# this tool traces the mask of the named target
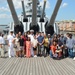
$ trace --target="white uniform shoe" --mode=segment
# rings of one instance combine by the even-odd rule
[[[11,56],[8,57],[11,58]]]
[[[34,55],[34,57],[37,57],[37,55]]]
[[[72,59],[75,60],[75,57]]]

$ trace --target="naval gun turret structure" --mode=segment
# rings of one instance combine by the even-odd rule
[[[37,22],[37,5],[39,4],[38,0],[32,0],[32,21],[30,27],[31,30],[32,28],[35,32],[34,33],[38,32],[39,30],[39,26]]]
[[[20,17],[22,17],[21,20],[22,18],[21,22],[20,22],[16,13],[15,10],[12,0],[7,0],[8,4],[10,8],[11,13],[14,21],[14,25],[13,28],[14,26],[14,31],[15,33],[21,31],[22,33],[27,31],[31,29],[33,29],[35,33],[39,31],[41,31],[45,33],[53,35],[54,31],[56,31],[57,28],[56,27],[58,26],[53,26],[56,24],[54,24],[57,13],[59,9],[60,5],[62,1],[63,0],[57,0],[57,2],[55,8],[51,17],[50,22],[49,20],[46,16],[45,11],[46,4],[46,0],[44,0],[44,2],[43,9],[40,5],[40,4],[39,0],[28,0],[27,6],[26,4],[24,7],[24,0],[22,0],[22,6],[23,12],[23,16]],[[53,28],[55,27],[55,29]]]
[[[45,27],[45,31],[48,35],[49,34],[53,35],[54,31],[54,24],[58,11],[61,4],[62,0],[57,0],[57,2],[54,10],[50,20],[48,24],[47,22],[47,25]]]

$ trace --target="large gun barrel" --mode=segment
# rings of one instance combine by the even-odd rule
[[[13,0],[7,0],[9,6],[12,16],[12,17],[14,21],[14,25],[15,23],[14,28],[14,32],[17,33],[20,31],[23,32],[23,26],[21,22],[19,20],[15,10],[14,5],[12,1]]]
[[[57,2],[54,10],[50,20],[50,25],[53,25],[55,21],[59,8],[61,4],[62,0],[58,0]]]
[[[32,5],[32,23],[33,27],[35,25],[37,25],[37,0],[32,0],[33,4]]]
[[[46,4],[46,0],[44,0],[44,3],[42,12],[40,20],[40,22],[44,22],[44,17],[45,13],[44,15]]]
[[[38,4],[37,0],[32,0],[32,22],[30,28],[31,29],[35,30],[33,31],[35,32],[39,31],[39,26],[37,24],[37,2]]]
[[[54,10],[50,20],[48,24],[46,25],[45,30],[46,33],[49,34],[53,35],[54,31],[54,27],[53,27],[55,20],[56,17],[60,6],[62,1],[63,0],[58,0],[57,2]]]
[[[17,25],[21,24],[20,23],[18,19],[18,17],[15,10],[12,0],[7,0],[9,7],[12,15],[13,21],[14,19],[14,24]]]
[[[28,22],[28,20],[26,16],[24,4],[24,0],[21,1],[22,3],[23,14],[24,18],[23,17],[23,22]]]

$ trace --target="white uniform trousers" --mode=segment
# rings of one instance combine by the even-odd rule
[[[9,43],[10,46],[8,48],[8,55],[9,57],[13,56],[14,58],[15,54],[15,53],[13,49],[15,49],[13,47],[13,43]]]

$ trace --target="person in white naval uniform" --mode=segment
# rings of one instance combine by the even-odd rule
[[[12,57],[16,56],[15,55],[13,48],[14,44],[13,43],[14,36],[13,35],[13,31],[10,31],[10,33],[7,37],[8,43],[8,54],[9,58]]]

